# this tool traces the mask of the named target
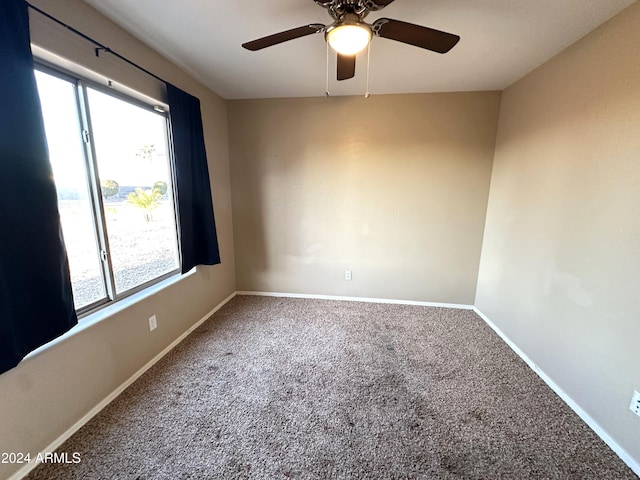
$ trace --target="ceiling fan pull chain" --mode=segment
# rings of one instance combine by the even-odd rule
[[[328,97],[330,96],[329,87],[329,46],[328,42],[324,42],[326,43],[326,85],[325,96]]]
[[[367,70],[366,87],[366,91],[364,96],[367,100],[370,96],[369,86],[370,72],[370,57],[371,47],[371,43],[370,41],[367,47]]]

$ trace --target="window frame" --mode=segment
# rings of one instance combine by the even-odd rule
[[[88,200],[92,215],[95,239],[98,250],[101,277],[105,291],[104,297],[80,308],[75,308],[79,321],[100,310],[138,293],[167,279],[181,276],[182,254],[180,240],[180,229],[177,200],[174,153],[169,110],[167,106],[149,103],[74,72],[39,58],[34,58],[34,70],[68,81],[74,88],[80,141],[82,144],[83,160],[85,167],[85,179],[88,189]],[[88,88],[110,96],[163,117],[163,125],[166,142],[168,167],[171,183],[172,202],[178,265],[172,270],[120,293],[117,293],[105,213],[105,208],[101,193],[100,179],[88,97]]]

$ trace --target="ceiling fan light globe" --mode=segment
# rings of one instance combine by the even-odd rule
[[[371,31],[363,26],[348,24],[346,25],[339,25],[327,32],[327,40],[330,46],[338,53],[344,55],[355,55],[364,49],[369,43],[371,39]]]

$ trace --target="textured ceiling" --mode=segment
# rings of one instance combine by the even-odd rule
[[[488,90],[502,90],[634,2],[634,0],[397,0],[384,9],[370,14],[366,20],[371,24],[376,18],[387,17],[431,27],[460,35],[462,40],[450,53],[442,55],[382,38],[373,38],[370,56],[370,90],[372,94]],[[312,23],[331,24],[331,16],[311,0],[135,0],[84,0],[105,15],[180,66],[226,99],[323,96],[325,91],[327,55],[323,34],[312,35],[255,52],[247,51],[240,46],[244,42],[284,30]],[[332,95],[359,95],[365,93],[367,56],[366,52],[359,55],[355,79],[339,82],[335,81],[335,55],[330,56],[330,91]]]

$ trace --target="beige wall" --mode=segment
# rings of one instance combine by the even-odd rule
[[[321,98],[233,101],[228,103],[234,230],[238,290],[355,296],[466,304],[473,304],[481,245],[500,98],[499,92],[463,93]],[[344,281],[344,270],[353,270],[353,281]]]
[[[42,0],[34,3],[81,30],[89,33],[118,52],[143,65],[160,76],[201,99],[203,118],[222,263],[213,267],[199,267],[196,273],[133,306],[26,360],[14,369],[0,376],[0,452],[36,452],[41,451],[192,325],[235,290],[226,111],[224,100],[188,76],[176,67],[117,27],[80,0],[60,0],[49,2]],[[157,85],[130,69],[127,73],[112,60],[104,59],[108,71],[152,95]],[[68,52],[70,56],[102,68],[103,64],[96,61],[90,44],[74,39]],[[47,35],[48,28],[36,19],[34,12],[33,41],[49,47],[63,48],[64,43]],[[7,478],[19,465],[0,464],[0,478]],[[147,318],[155,313],[158,317],[158,329],[151,334],[148,330]]]
[[[628,410],[634,388],[640,390],[640,64],[638,57],[640,42],[640,4],[636,4],[503,92],[476,306],[504,331],[534,362],[640,463],[640,419]]]

